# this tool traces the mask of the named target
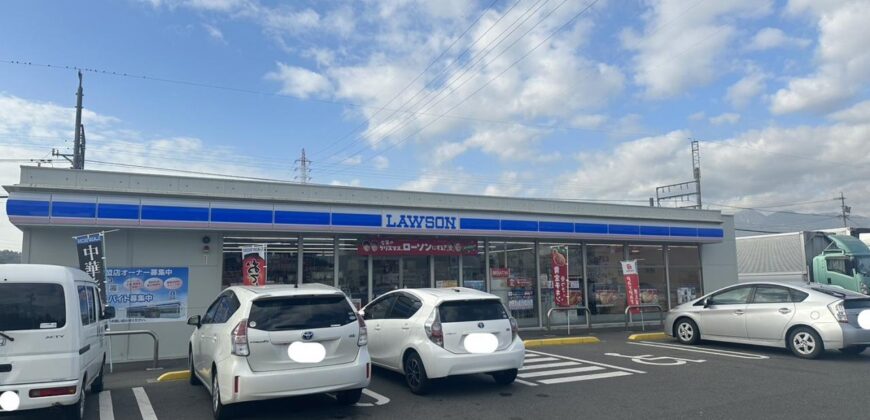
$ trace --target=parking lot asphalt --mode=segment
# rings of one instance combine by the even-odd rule
[[[298,418],[311,419],[497,419],[640,418],[651,419],[710,418],[714,419],[755,418],[774,419],[867,418],[866,397],[870,381],[870,351],[852,357],[832,350],[819,360],[801,360],[784,350],[750,346],[704,343],[698,346],[683,346],[671,340],[647,341],[628,341],[626,333],[600,333],[600,343],[533,348],[527,351],[526,362],[517,382],[508,386],[499,386],[487,375],[460,376],[437,381],[429,396],[416,396],[407,391],[401,375],[376,368],[371,386],[358,406],[341,407],[328,394],[244,404],[236,407],[237,418],[258,419]],[[91,420],[211,419],[206,388],[189,386],[186,381],[156,383],[147,381],[137,384],[122,378],[130,372],[115,372],[103,394],[90,396],[86,419]],[[49,411],[11,418],[34,419],[56,417]]]

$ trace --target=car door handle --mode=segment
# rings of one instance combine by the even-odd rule
[[[378,331],[381,330],[381,329],[380,325],[375,325],[374,329]]]
[[[738,310],[734,311],[734,314],[737,315],[743,315],[744,313],[744,311],[742,310]]]
[[[785,308],[781,308],[777,311],[782,314],[787,314],[791,312],[791,309]]]
[[[406,330],[410,329],[410,328],[408,324],[404,324],[402,327],[403,330]]]

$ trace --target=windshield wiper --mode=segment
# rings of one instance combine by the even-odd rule
[[[1,331],[0,332],[0,336],[1,336],[9,340],[11,342],[16,340],[12,337]]]

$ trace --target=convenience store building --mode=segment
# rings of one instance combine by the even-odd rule
[[[642,303],[661,305],[664,310],[699,295],[736,282],[737,274],[733,218],[720,212],[580,202],[368,189],[362,188],[29,167],[22,167],[20,183],[4,187],[9,193],[6,208],[9,219],[24,232],[22,262],[78,266],[74,236],[105,231],[108,298],[121,309],[113,330],[150,328],[161,337],[161,357],[184,357],[191,328],[185,322],[187,316],[202,313],[223,287],[242,282],[242,247],[249,244],[267,244],[267,278],[269,283],[325,283],[342,289],[354,302],[363,305],[388,290],[405,287],[472,287],[499,295],[523,329],[544,328],[553,299],[551,248],[564,247],[567,251],[571,304],[589,307],[593,326],[621,323],[624,319],[626,296],[620,261],[637,259]],[[145,360],[151,355],[144,337],[113,341],[113,360]],[[553,315],[552,325],[582,322],[574,311]]]

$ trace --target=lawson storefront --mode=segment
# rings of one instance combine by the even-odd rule
[[[149,270],[184,273],[184,294],[176,294],[172,304],[183,309],[171,315],[128,317],[113,328],[149,328],[161,333],[162,357],[183,356],[189,329],[182,317],[201,312],[222,288],[242,281],[242,248],[254,244],[265,244],[267,282],[287,284],[316,282],[337,286],[361,306],[390,289],[463,286],[487,291],[499,296],[524,328],[542,328],[554,300],[552,256],[554,247],[565,257],[558,262],[567,272],[570,306],[588,306],[594,326],[623,322],[627,296],[620,261],[637,260],[641,302],[658,304],[665,310],[709,290],[736,282],[736,258],[732,217],[717,212],[561,201],[395,191],[314,185],[256,182],[44,168],[22,167],[21,183],[4,187],[10,194],[6,207],[10,220],[24,232],[24,262],[77,265],[73,236],[106,230],[106,265],[117,282],[116,292],[134,294],[129,284],[140,286],[149,281]],[[127,360],[148,358],[147,351],[131,342],[115,356]],[[554,315],[552,325],[581,322],[576,311]]]

